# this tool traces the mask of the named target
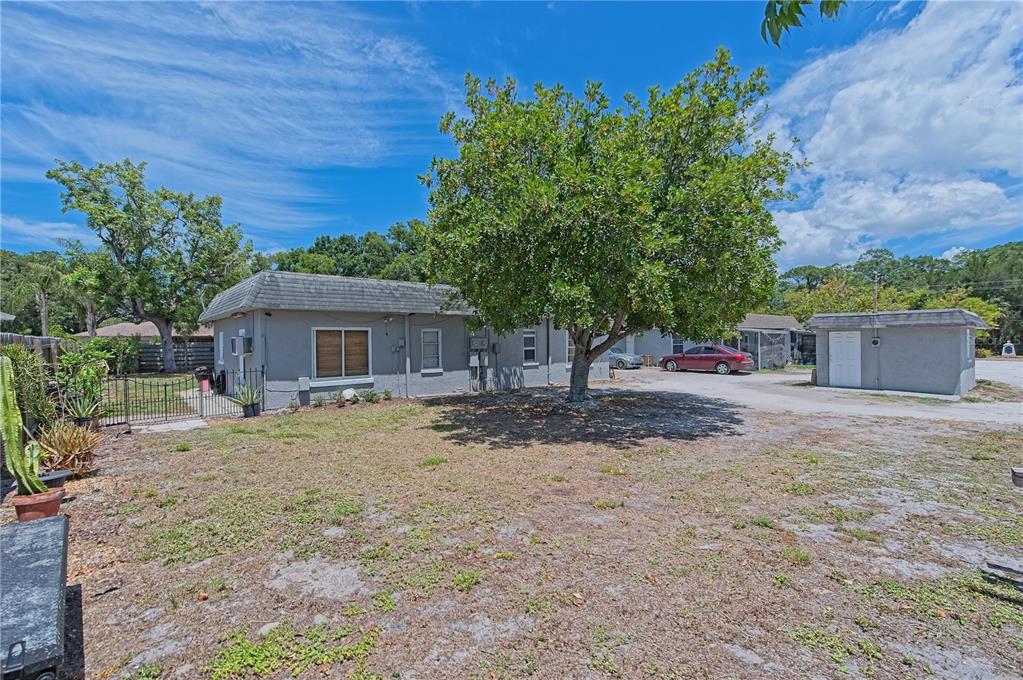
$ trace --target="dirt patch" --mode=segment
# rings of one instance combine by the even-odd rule
[[[81,587],[86,671],[90,677],[130,677],[142,667],[163,677],[206,677],[252,650],[318,659],[300,678],[374,673],[387,677],[790,677],[809,672],[826,677],[954,676],[956,669],[1010,678],[1023,664],[1023,598],[1011,588],[984,580],[978,569],[990,555],[1009,565],[1023,563],[1023,495],[1013,490],[1006,471],[1023,449],[1023,432],[941,421],[805,417],[781,413],[761,415],[690,396],[607,393],[585,412],[560,407],[556,392],[529,391],[513,395],[314,409],[184,432],[120,437],[103,448],[98,475],[71,483],[69,583]],[[288,674],[287,657],[264,677]]]

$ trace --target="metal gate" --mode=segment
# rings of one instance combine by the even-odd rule
[[[102,403],[102,425],[145,424],[176,420],[238,417],[242,416],[242,407],[230,400],[245,385],[251,385],[259,391],[261,403],[266,401],[262,369],[252,369],[244,371],[219,371],[207,380],[198,380],[194,374],[152,374],[107,376],[104,380]]]

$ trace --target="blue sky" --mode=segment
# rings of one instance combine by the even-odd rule
[[[787,140],[799,136],[795,151],[814,164],[791,179],[800,200],[774,211],[786,245],[778,256],[781,266],[851,260],[866,247],[886,245],[900,254],[942,253],[1023,238],[1023,86],[1021,82],[1023,7],[1018,3],[851,3],[837,22],[813,21],[785,38],[780,50],[758,36],[763,2],[745,3],[374,3],[370,4],[2,3],[2,129],[0,133],[0,242],[20,251],[49,246],[57,237],[89,236],[80,215],[60,213],[57,187],[42,177],[54,158],[94,161],[147,160],[150,184],[224,197],[224,218],[239,223],[258,248],[267,251],[310,243],[318,234],[358,233],[426,214],[426,193],[417,180],[433,156],[453,154],[451,143],[436,130],[440,115],[460,105],[464,73],[515,78],[523,83],[559,81],[578,92],[586,80],[601,80],[612,96],[674,82],[725,45],[743,69],[766,66],[773,87],[765,126]]]

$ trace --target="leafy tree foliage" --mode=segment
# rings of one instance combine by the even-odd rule
[[[814,5],[813,0],[768,0],[765,7],[765,15],[761,25],[761,35],[765,42],[769,40],[779,47],[782,35],[791,29],[801,27],[805,18],[804,7]],[[818,0],[820,17],[832,19],[837,18],[840,10],[846,4],[846,0]]]
[[[114,264],[119,283],[119,308],[128,316],[153,322],[159,330],[164,351],[164,369],[171,372],[176,368],[173,355],[173,332],[176,327],[194,327],[203,306],[218,291],[234,283],[247,274],[252,244],[242,244],[242,233],[236,225],[223,225],[221,221],[221,198],[175,192],[163,187],[151,191],[145,184],[145,163],[136,164],[127,159],[117,164],[99,164],[89,169],[77,162],[60,161],[46,176],[63,186],[63,211],[77,210],[87,215],[87,226],[94,231]]]
[[[856,262],[849,265],[833,264],[825,267],[799,266],[781,274],[770,309],[792,314],[803,322],[815,313],[869,311],[873,308],[873,280],[878,277],[878,310],[963,308],[976,313],[994,328],[991,332],[977,334],[982,338],[987,337],[993,345],[1009,339],[1018,340],[1023,333],[1023,242],[1011,242],[983,250],[966,251],[951,259],[922,256],[897,258],[890,250],[877,248],[865,251]]]
[[[440,126],[458,145],[457,159],[435,158],[424,181],[430,189],[429,249],[435,276],[458,287],[484,323],[500,334],[536,324],[549,315],[558,327],[567,328],[576,347],[569,400],[585,399],[590,364],[627,334],[654,328],[696,337],[720,337],[754,307],[766,302],[777,276],[772,257],[780,242],[767,203],[787,198],[782,187],[794,161],[772,147],[772,138],[757,139],[758,106],[768,87],[762,68],[743,79],[726,50],[667,90],[651,87],[645,100],[627,94],[624,108],[612,108],[599,83],[588,83],[581,98],[558,86],[535,86],[532,100],[520,99],[514,80],[500,84],[467,76],[466,119],[447,113]]]
[[[423,237],[424,225],[421,220],[413,219],[406,223],[397,223],[389,228],[386,234],[369,231],[358,237],[350,235],[319,236],[309,248],[294,248],[272,256],[278,270],[323,274],[415,281],[425,281],[427,269],[427,252]]]

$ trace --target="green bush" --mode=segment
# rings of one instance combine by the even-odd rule
[[[11,360],[14,377],[14,384],[18,406],[24,415],[34,420],[37,426],[49,426],[54,420],[56,415],[55,402],[46,394],[49,377],[45,363],[36,353],[19,344],[0,346],[0,355],[6,356]]]
[[[369,389],[361,391],[360,395],[362,399],[369,403],[376,403],[380,401],[380,396],[375,390]]]
[[[103,395],[103,379],[109,373],[112,354],[96,345],[87,342],[80,350],[63,352],[59,355],[58,370],[58,380],[67,397],[75,393],[92,402],[99,403]]]
[[[109,358],[107,360],[110,372],[116,374],[131,374],[139,372],[140,340],[138,335],[127,337],[98,337],[88,341],[83,347],[83,351],[101,353]]]
[[[978,358],[988,358],[994,356],[994,352],[989,348],[977,346],[975,352],[975,356]]]

